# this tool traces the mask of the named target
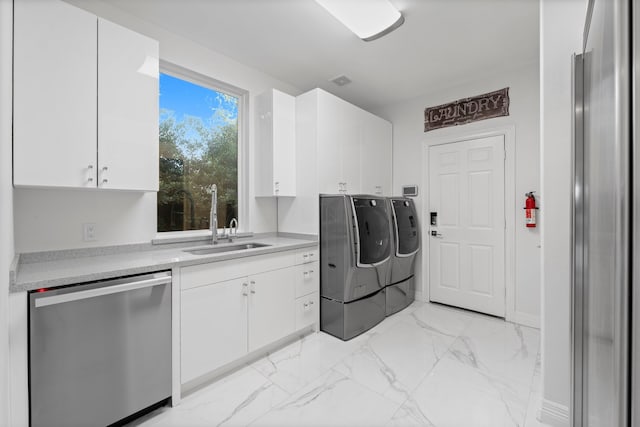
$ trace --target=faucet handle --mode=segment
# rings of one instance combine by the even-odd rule
[[[212,193],[217,191],[217,186],[216,184],[212,184],[211,186],[206,187],[206,190],[208,194],[212,194]]]
[[[230,233],[231,235],[232,230],[234,234],[237,235],[238,222],[236,218],[232,218],[230,222]]]

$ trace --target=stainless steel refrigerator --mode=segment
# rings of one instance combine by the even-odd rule
[[[583,53],[575,57],[574,68],[575,134],[574,145],[573,279],[572,426],[626,427],[640,425],[638,414],[640,387],[639,377],[640,301],[639,277],[640,229],[639,205],[640,197],[639,157],[637,144],[638,102],[638,24],[640,0],[590,0],[585,27]]]

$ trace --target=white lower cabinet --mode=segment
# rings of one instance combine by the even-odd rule
[[[247,350],[247,296],[243,295],[246,291],[246,278],[241,278],[186,290],[181,292],[181,382],[185,383],[197,378],[246,354]]]
[[[317,257],[317,248],[303,251],[291,251],[181,268],[180,341],[181,366],[180,381],[183,385],[206,375],[246,355],[318,322],[318,262],[307,262],[312,252]],[[242,274],[235,278],[230,276]]]
[[[296,314],[295,325],[296,329],[301,329],[311,325],[317,322],[319,313],[319,294],[317,291],[307,295],[296,299],[295,306]]]
[[[249,351],[253,351],[278,340],[294,332],[295,328],[295,314],[292,309],[295,297],[294,288],[295,266],[256,275],[249,278],[250,297],[249,302]]]

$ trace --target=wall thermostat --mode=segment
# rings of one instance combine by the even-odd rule
[[[407,186],[402,186],[402,195],[405,197],[414,197],[418,195],[418,186],[416,185],[405,185]]]

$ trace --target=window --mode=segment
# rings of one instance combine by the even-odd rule
[[[238,219],[239,183],[239,124],[243,97],[243,93],[233,93],[214,80],[172,66],[170,71],[163,65],[160,75],[159,160],[160,182],[157,200],[157,231],[161,232],[210,229],[211,185],[216,183],[218,191],[217,208],[218,228],[229,226],[232,218]]]

